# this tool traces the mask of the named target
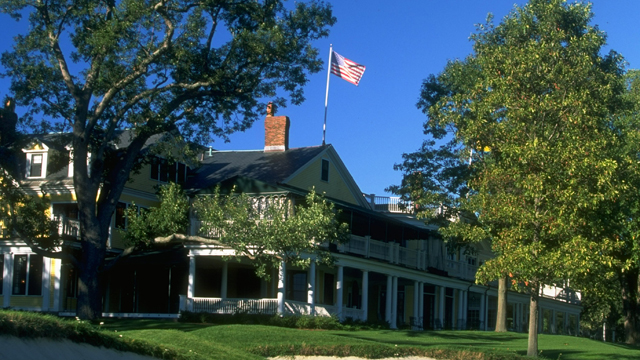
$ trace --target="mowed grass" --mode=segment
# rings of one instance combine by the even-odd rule
[[[377,357],[412,354],[450,359],[524,359],[527,347],[527,334],[472,331],[428,331],[422,332],[381,330],[365,331],[302,330],[256,325],[211,325],[178,323],[158,320],[107,320],[105,327],[112,331],[116,330],[128,337],[172,346],[187,354],[196,353],[195,359],[259,359],[265,356],[288,355],[325,355]],[[619,359],[623,360],[640,359],[640,347],[607,343],[578,337],[555,335],[539,335],[540,358],[565,360],[600,359]]]
[[[427,331],[423,332],[380,330],[352,331],[317,330],[303,330],[261,325],[225,325],[195,324],[164,320],[118,319],[103,319],[103,324],[94,326],[84,322],[30,313],[0,310],[0,334],[34,338],[43,337],[65,339],[170,359],[202,360],[209,359],[263,359],[268,356],[295,355],[327,355],[375,358],[413,355],[452,360],[517,360],[526,358],[527,335],[518,333],[500,333],[473,331]],[[544,359],[620,359],[625,360],[640,359],[640,348],[567,336],[539,335],[540,356]]]

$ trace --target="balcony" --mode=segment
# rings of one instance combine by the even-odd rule
[[[374,194],[363,194],[363,195],[373,210],[384,212],[394,213],[409,214],[413,213],[412,206],[411,202],[402,200],[400,197],[393,197],[377,196]]]
[[[476,265],[471,265],[463,261],[451,260],[445,260],[440,256],[433,255],[424,250],[406,248],[397,243],[389,243],[371,239],[369,236],[361,237],[362,236],[351,235],[350,241],[344,244],[338,245],[338,251],[344,253],[358,255],[368,258],[380,260],[414,269],[426,271],[430,268],[433,268],[447,272],[449,276],[469,280],[474,280],[476,272],[478,268]]]

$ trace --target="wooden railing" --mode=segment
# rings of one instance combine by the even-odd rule
[[[81,233],[80,224],[79,220],[71,219],[64,217],[57,218],[59,222],[58,226],[60,235],[64,235],[69,236],[76,238],[80,238]]]
[[[412,203],[408,201],[403,201],[400,197],[396,197],[376,196],[372,194],[363,194],[371,206],[372,209],[378,211],[396,213],[413,213]]]
[[[277,314],[277,299],[271,298],[256,299],[236,298],[209,298],[197,297],[189,299],[184,295],[180,295],[180,311],[204,312],[218,314],[232,314],[236,313],[265,314],[270,315]],[[284,304],[284,313],[288,315],[310,315],[312,311],[311,305],[305,302],[286,300]],[[338,306],[319,304],[314,305],[315,315],[320,316],[332,316],[337,315]],[[352,318],[355,320],[364,320],[364,313],[362,309],[352,308],[343,306],[342,318]]]
[[[239,312],[253,314],[277,314],[277,299],[262,299],[218,298],[207,298],[197,297],[192,299],[192,312],[204,312],[222,314],[231,314]]]
[[[359,255],[368,258],[376,259],[420,270],[427,270],[427,268],[433,268],[445,271],[451,276],[471,280],[475,279],[475,274],[477,270],[477,266],[467,264],[463,261],[449,260],[438,254],[429,254],[424,250],[406,248],[397,243],[385,242],[374,240],[367,236],[363,237],[354,235],[351,235],[349,242],[338,246],[339,252]]]

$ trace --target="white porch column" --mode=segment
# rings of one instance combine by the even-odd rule
[[[463,330],[464,321],[463,317],[464,311],[464,290],[459,289],[458,292],[458,307],[457,322],[456,326],[459,330]]]
[[[310,315],[315,315],[315,300],[316,276],[316,262],[312,259],[308,272],[308,285],[307,302],[310,308]]]
[[[225,299],[227,298],[228,282],[228,262],[223,260],[222,271],[220,298]]]
[[[484,294],[481,294],[480,299],[480,330],[486,330],[486,324],[485,319],[486,321],[485,312],[485,298]]]
[[[419,286],[419,300],[418,304],[419,308],[419,323],[424,331],[424,283],[420,281]]]
[[[53,294],[54,298],[53,305],[53,311],[61,311],[60,301],[61,293],[61,273],[62,269],[61,265],[63,261],[59,259],[55,259],[54,266],[54,290]]]
[[[277,304],[277,310],[278,314],[283,315],[284,313],[285,292],[286,276],[286,264],[283,260],[281,263],[278,275],[278,281]]]
[[[3,282],[3,307],[8,308],[10,305],[10,299],[12,294],[11,290],[12,270],[13,256],[9,253],[4,253],[4,270],[3,275],[4,273]]]
[[[368,271],[363,270],[362,273],[362,304],[361,308],[362,310],[363,316],[361,320],[366,322],[368,319],[368,291],[369,293],[368,284]]]
[[[44,266],[42,280],[42,304],[41,308],[43,312],[49,310],[50,298],[51,271],[51,261],[53,260],[47,257],[43,257]]]
[[[196,259],[194,255],[190,253],[189,258],[189,272],[187,292],[187,308],[189,311],[193,311],[193,302],[195,287]]]
[[[439,290],[438,311],[438,318],[440,322],[439,327],[439,329],[443,329],[444,327],[445,313],[445,287],[443,286],[439,286]]]
[[[387,275],[387,282],[385,304],[385,321],[387,321],[390,325],[391,323],[391,318],[392,296],[393,291],[392,286],[392,277],[391,275]]]
[[[420,286],[418,281],[414,281],[414,287],[413,308],[413,320],[411,325],[413,330],[416,330],[419,323],[419,288]]]
[[[343,319],[343,301],[344,279],[344,268],[342,265],[338,265],[337,284],[336,282],[337,292],[337,297],[336,301],[337,313],[338,318],[341,322]]]
[[[397,319],[398,297],[397,299],[398,291],[398,278],[397,276],[393,276],[392,281],[392,294],[391,317],[391,321],[390,328],[392,329],[396,329],[397,327]]]

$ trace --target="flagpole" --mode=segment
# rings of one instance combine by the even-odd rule
[[[325,143],[326,129],[327,109],[328,105],[329,83],[331,70],[332,63],[331,65],[333,52],[332,49],[332,44],[330,44],[330,49],[328,65],[327,74],[326,92],[325,101],[325,107],[324,116],[323,131],[322,144],[324,147]]]

